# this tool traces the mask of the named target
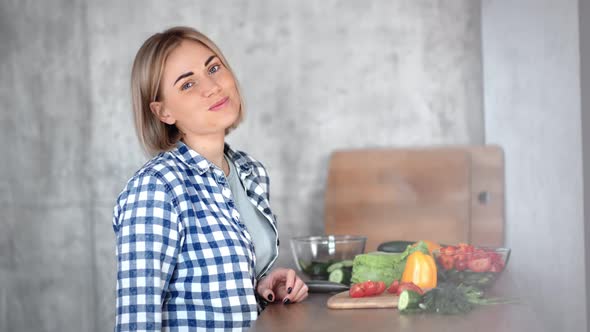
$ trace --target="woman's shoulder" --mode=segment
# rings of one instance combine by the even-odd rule
[[[162,152],[148,160],[141,168],[134,173],[127,183],[126,189],[145,183],[153,182],[158,184],[157,188],[166,188],[168,192],[177,184],[179,176],[182,172],[186,172],[186,166],[175,158],[172,152],[166,151],[167,152]]]

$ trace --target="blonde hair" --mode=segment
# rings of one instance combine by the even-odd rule
[[[153,114],[150,108],[150,103],[159,100],[161,96],[160,82],[163,74],[165,63],[170,53],[184,40],[196,41],[210,49],[220,60],[233,76],[240,99],[239,117],[234,124],[226,130],[226,134],[237,127],[243,118],[244,101],[235,75],[221,51],[214,42],[200,32],[190,27],[173,27],[162,32],[154,34],[145,41],[136,54],[131,73],[131,85],[133,112],[136,132],[142,146],[149,154],[154,155],[172,149],[182,137],[182,133],[176,126],[163,123]]]

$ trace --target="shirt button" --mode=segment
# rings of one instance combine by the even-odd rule
[[[218,184],[223,185],[226,183],[225,179],[223,178],[225,177],[219,176],[218,175],[217,180]]]

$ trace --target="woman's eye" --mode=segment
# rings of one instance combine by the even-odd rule
[[[187,82],[183,84],[181,88],[183,90],[185,90],[193,86],[195,84],[192,82]]]
[[[220,65],[216,65],[212,66],[209,70],[209,74],[213,74],[219,70],[220,69]]]

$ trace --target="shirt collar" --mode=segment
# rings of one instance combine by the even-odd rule
[[[227,143],[225,143],[224,152],[233,162],[240,171],[241,173],[245,173],[247,175],[251,173],[252,169],[252,167],[247,158],[241,153],[236,152],[233,150],[231,148]]]
[[[176,149],[171,152],[184,163],[191,168],[196,169],[200,175],[204,174],[212,165],[207,159],[189,147],[184,143],[178,140]]]
[[[214,165],[204,157],[181,141],[177,141],[177,147],[171,152],[179,159],[188,166],[198,171],[199,175],[202,175]],[[248,174],[252,171],[252,167],[245,156],[232,150],[230,146],[225,142],[224,148],[224,152],[235,165],[237,169],[241,172]]]

